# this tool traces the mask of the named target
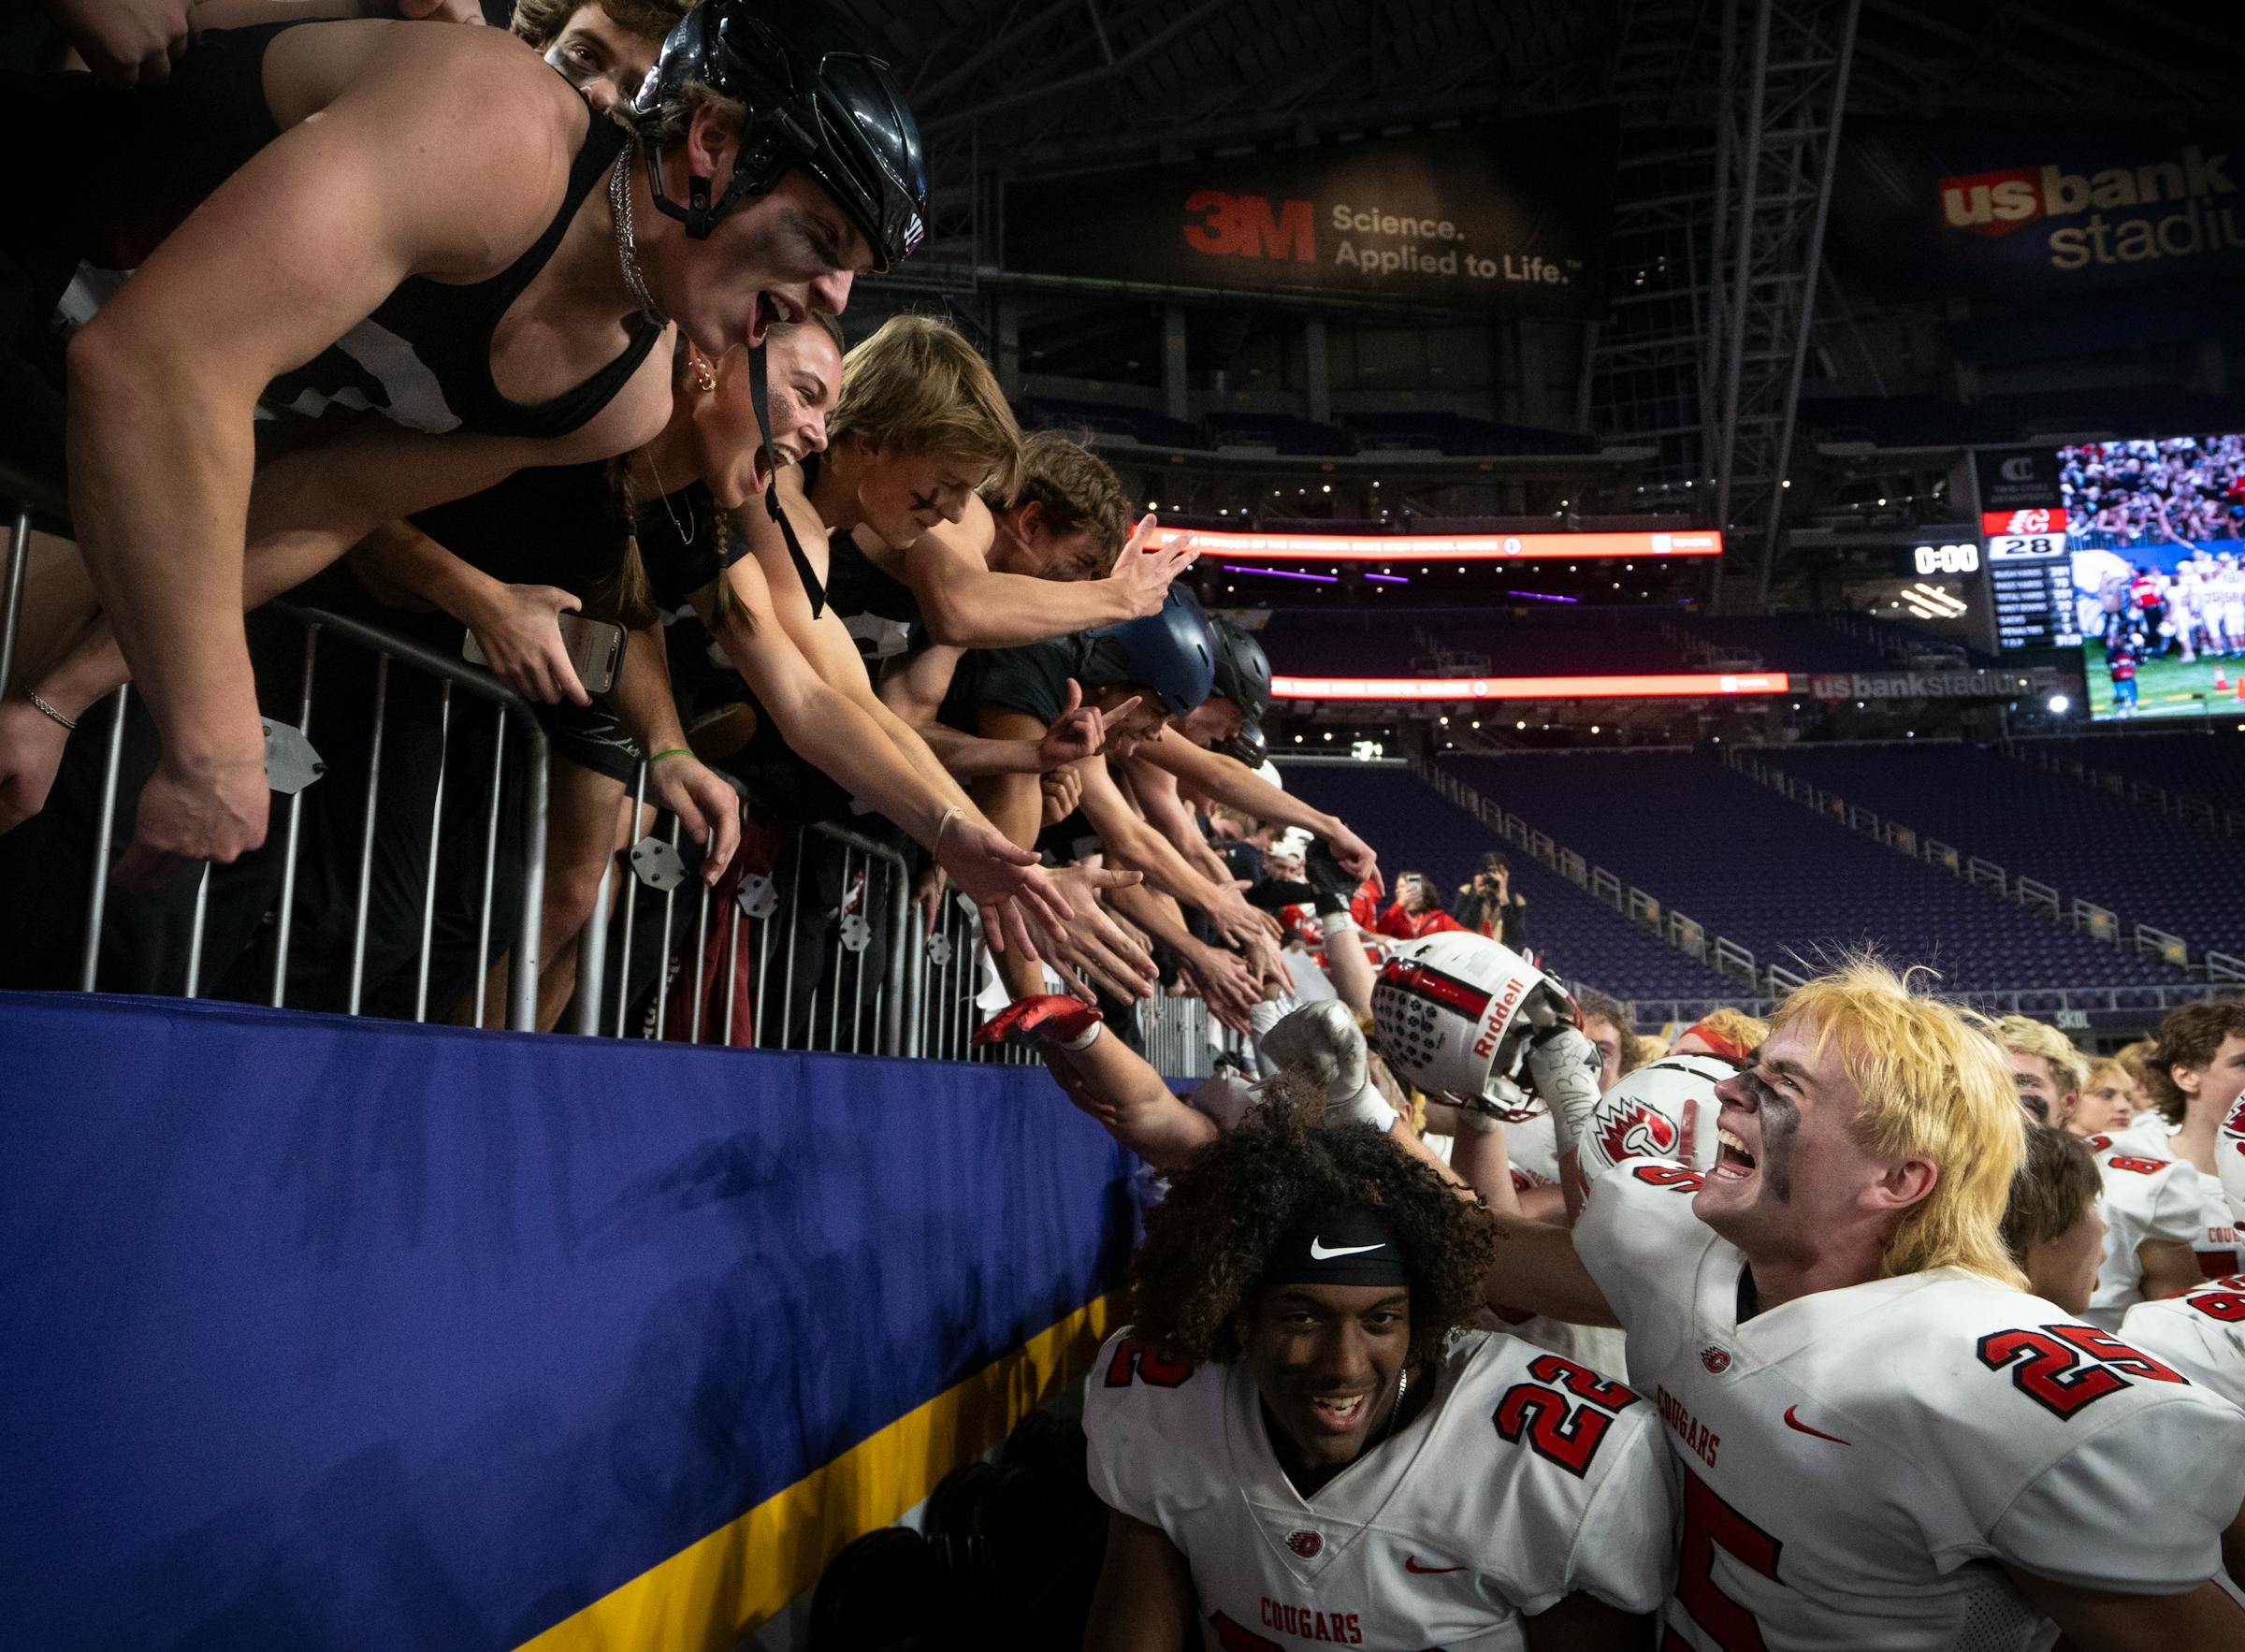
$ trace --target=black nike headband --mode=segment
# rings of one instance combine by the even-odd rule
[[[1368,1207],[1311,1209],[1300,1212],[1280,1234],[1271,1247],[1263,1276],[1264,1284],[1319,1284],[1347,1286],[1408,1286],[1411,1278],[1399,1233],[1381,1211]]]

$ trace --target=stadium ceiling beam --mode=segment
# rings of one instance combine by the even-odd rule
[[[916,102],[933,108],[971,79],[976,72],[1013,51],[1052,22],[1075,10],[1081,0],[1053,0],[1025,21],[1020,20],[1020,0],[981,47],[963,63],[930,82],[926,78],[934,61],[931,58],[907,88],[907,95]]]
[[[2107,8],[2123,12],[2202,48],[2215,51],[2240,63],[2245,63],[2245,43],[2234,30],[2227,34],[2200,27],[2170,8],[2145,4],[2143,0],[2104,0]]]
[[[1199,148],[1291,138],[1304,129],[1304,106],[1318,94],[1314,87],[1286,104],[1229,117],[1185,121],[1141,138],[1111,132],[1104,135],[1058,134],[1008,146],[1007,152],[1024,176],[1078,169],[1089,165],[1151,160],[1181,142]],[[1344,133],[1465,117],[1489,109],[1486,87],[1465,84],[1432,96],[1424,91],[1365,103],[1339,106],[1319,115],[1314,124],[1321,133]],[[1550,103],[1507,105],[1506,114],[1546,114],[1584,108],[1603,100],[1586,87],[1577,94],[1556,90]]]
[[[1765,600],[1783,512],[1798,396],[1812,328],[1816,283],[1860,16],[1858,0],[1814,5],[1796,0],[1723,0],[1726,26],[1716,187],[1716,254],[1708,311],[1716,519],[1752,565],[1757,604]]]
[[[2038,7],[2030,14],[2012,0],[1983,0],[1994,14],[2021,30],[2033,30],[2094,52],[2099,58],[2132,68],[2160,87],[2172,88],[2177,81],[2204,83],[2206,78],[2180,65],[2166,63],[2136,51],[2112,36],[2069,23],[2052,8]]]
[[[923,133],[940,133],[1007,110],[1043,102],[1067,93],[1079,92],[1124,74],[1153,56],[1176,37],[1198,26],[1205,18],[1224,8],[1231,0],[1203,0],[1114,60],[1006,94],[984,99],[963,108],[938,114],[921,123]]]

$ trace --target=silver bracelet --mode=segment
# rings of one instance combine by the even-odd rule
[[[964,811],[962,805],[949,805],[940,819],[930,848],[931,855],[940,855],[945,832],[954,820],[962,817]]]
[[[77,721],[62,713],[29,686],[25,684],[22,687],[29,703],[38,713],[60,725],[66,731],[75,732],[78,726]]]

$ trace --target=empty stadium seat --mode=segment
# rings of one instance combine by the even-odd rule
[[[2195,952],[2207,947],[2233,954],[2245,952],[2245,877],[2235,841],[1977,746],[1941,746],[1896,747],[1791,747],[1769,759],[1789,773],[1976,856],[2057,889],[2063,900],[2081,896],[2118,914],[2125,929],[2140,921],[2188,940]]]
[[[1389,881],[1407,869],[1432,876],[1450,906],[1485,854],[1493,849],[1506,855],[1514,892],[1525,897],[1528,942],[1551,970],[1625,1000],[1701,1006],[1737,998],[1738,989],[1691,957],[1662,941],[1514,846],[1506,845],[1470,815],[1451,804],[1408,771],[1369,765],[1282,763],[1288,790],[1345,819],[1378,850]]]
[[[1444,757],[1443,765],[1529,824],[1755,954],[1758,963],[1811,974],[1839,949],[1872,942],[1894,961],[1932,965],[1950,991],[2178,983],[2183,973],[2069,930],[1859,834],[1700,756],[1685,755],[1525,754],[1497,758]],[[1771,756],[1790,770],[1800,747]]]

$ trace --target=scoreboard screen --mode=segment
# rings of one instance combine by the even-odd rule
[[[1996,644],[2002,651],[2075,645],[2080,641],[2075,610],[2066,514],[2062,507],[1983,513],[1982,530]]]

